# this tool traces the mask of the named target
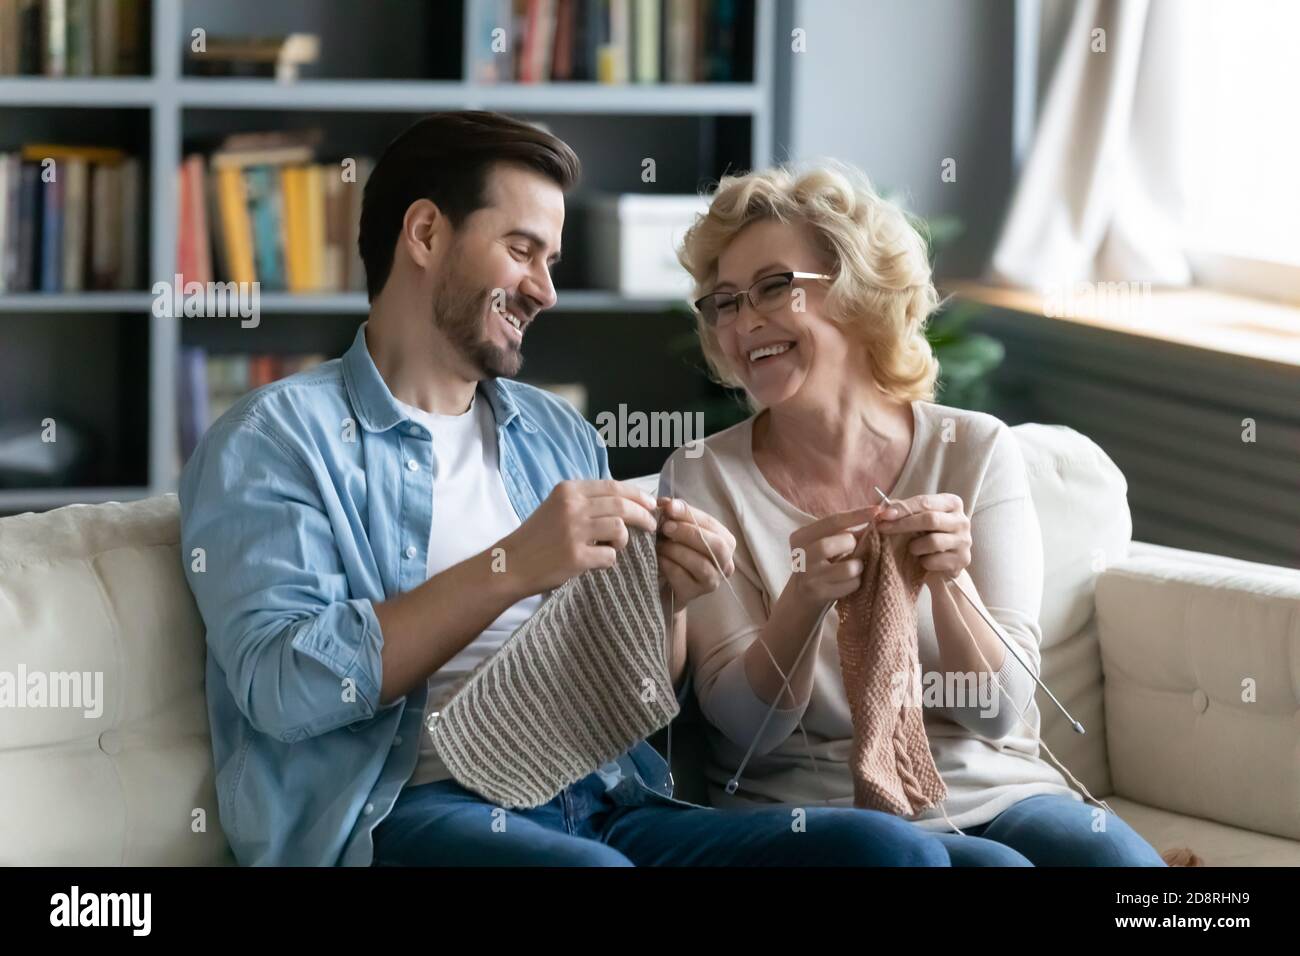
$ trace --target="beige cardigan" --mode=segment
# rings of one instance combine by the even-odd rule
[[[742,611],[727,587],[692,603],[688,616],[688,647],[696,695],[709,724],[707,774],[711,802],[717,807],[761,803],[852,805],[853,781],[848,765],[854,735],[840,671],[834,612],[824,619],[811,698],[805,708],[775,711],[733,796],[724,791],[769,710],[745,677],[743,656],[791,575],[789,534],[814,520],[781,497],[757,469],[752,456],[752,418],[706,440],[706,450],[679,448],[663,471],[661,490],[707,510],[731,530],[737,539],[733,585],[746,609]],[[984,603],[1021,658],[1038,672],[1041,635],[1038,620],[1043,584],[1041,534],[1017,441],[1006,425],[992,415],[916,400],[912,405],[915,424],[914,441],[895,488],[885,490],[893,500],[929,492],[958,494],[971,518],[972,562],[968,571]],[[1040,720],[1032,679],[1008,653],[993,689],[996,711],[970,699],[964,707],[925,706],[924,723],[935,761],[949,792],[943,807],[957,828],[985,823],[1019,800],[1041,793],[1074,795],[1058,771],[1040,758],[1037,738]],[[918,600],[918,643],[924,690],[937,687],[939,660],[928,586]],[[915,821],[927,829],[949,829],[938,806],[922,813]],[[815,773],[797,723],[801,717],[818,766]],[[998,686],[1004,686],[1028,718],[1023,721]]]

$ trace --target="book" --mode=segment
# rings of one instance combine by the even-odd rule
[[[304,172],[302,167],[294,166],[281,169],[283,197],[283,235],[286,281],[289,291],[298,293],[308,291],[305,226],[306,221]]]
[[[10,198],[17,181],[17,171],[11,172],[11,156],[7,154],[0,154],[0,294],[9,290],[13,268],[11,260],[13,245],[11,235],[16,238],[16,209],[11,211]]]
[[[526,83],[582,81],[616,84],[735,82],[741,75],[738,41],[745,23],[752,27],[752,4],[743,5],[737,0],[480,0],[471,5],[471,35],[467,73],[472,82],[515,82]],[[505,56],[492,50],[493,30],[505,29],[510,37]]]
[[[207,180],[217,179],[217,188],[207,187],[208,226],[213,274],[223,281],[258,281],[264,289],[306,293],[364,290],[364,270],[356,247],[365,185],[374,164],[368,157],[352,157],[346,162],[248,162],[255,158],[276,160],[301,155],[286,143],[293,134],[258,134],[258,141],[229,138],[224,142],[239,147],[210,156]],[[192,202],[182,203],[181,255],[190,255],[189,224],[201,202],[197,191]],[[193,190],[192,175],[183,174],[183,189]]]
[[[89,214],[88,178],[88,167],[85,161],[77,158],[71,158],[58,163],[58,176],[63,179],[63,198],[61,236],[62,243],[60,292],[79,292],[83,290],[83,280],[86,267],[86,247],[88,240],[87,222]]]
[[[116,73],[120,75],[134,75],[144,72],[145,56],[145,46],[142,35],[147,20],[146,11],[142,9],[143,0],[114,0],[118,13],[117,37],[118,63]]]
[[[123,228],[123,213],[120,188],[120,165],[96,164],[91,169],[92,248],[91,259],[91,287],[98,290],[118,288],[121,281],[121,245],[118,240]]]
[[[628,80],[629,66],[631,59],[631,37],[630,0],[608,0],[608,30],[605,42],[598,52],[600,58],[598,72],[599,82],[609,84],[625,84]]]
[[[67,179],[57,174],[50,181],[41,180],[41,238],[39,291],[53,293],[61,292],[63,242],[62,238],[64,186]]]
[[[142,170],[140,162],[136,157],[127,157],[118,164],[116,177],[120,194],[120,230],[119,275],[115,288],[133,290],[145,286],[140,253],[142,235],[140,226],[141,220]]]
[[[347,205],[343,181],[338,169],[322,165],[324,212],[325,216],[321,289],[340,290],[346,287],[346,221]]]
[[[209,226],[209,239],[215,278],[224,280],[231,273],[225,255],[225,242],[218,180],[214,171],[210,170],[206,180],[206,204]]]
[[[577,0],[557,0],[552,63],[550,79],[562,81],[572,80],[575,71],[574,53],[576,26],[576,12]]]
[[[672,83],[692,83],[696,78],[696,35],[697,21],[696,0],[668,0],[665,79]]]
[[[177,386],[179,455],[184,463],[192,454],[204,432],[237,401],[250,390],[315,367],[329,360],[328,356],[320,352],[296,353],[213,353],[203,346],[188,345],[180,347]]]
[[[702,78],[712,81],[721,82],[731,82],[735,77],[734,68],[738,12],[736,0],[713,0],[714,11],[711,32],[711,53],[708,58],[709,68]]]
[[[12,154],[0,154],[0,292],[74,292],[130,288],[135,280],[140,233],[138,162],[116,150],[97,147],[29,144]],[[86,157],[106,159],[99,163]]]
[[[204,348],[196,346],[182,346],[179,351],[180,359],[177,378],[178,400],[177,420],[179,439],[179,452],[182,466],[190,457],[195,449],[202,434],[210,424],[209,385],[207,374],[207,353]]]
[[[213,279],[206,209],[205,164],[202,155],[194,154],[185,158],[182,164],[179,189],[180,219],[177,237],[177,272],[185,283],[198,282],[205,285]]]
[[[252,247],[252,228],[248,213],[247,194],[242,172],[237,166],[214,169],[214,174],[217,179],[220,202],[225,261],[228,271],[227,279],[240,283],[251,283],[257,280]]]
[[[243,171],[252,225],[255,265],[257,274],[263,289],[279,291],[287,288],[284,258],[283,229],[281,218],[281,170],[274,166],[250,166]]]
[[[117,0],[94,0],[94,25],[93,29],[94,57],[94,73],[107,76],[117,74],[119,70],[119,47],[118,34],[121,14]]]
[[[66,20],[65,25],[66,71],[68,76],[85,76],[92,75],[94,71],[93,5],[91,0],[64,0],[66,7]]]
[[[41,73],[44,59],[44,15],[39,0],[18,0],[19,8],[19,63],[18,74],[33,75]]]
[[[29,292],[40,288],[35,276],[39,267],[41,243],[40,225],[43,219],[43,198],[39,168],[33,164],[20,162],[19,208],[14,291]]]
[[[635,60],[635,69],[634,78],[637,83],[657,83],[660,78],[660,31],[661,9],[660,0],[633,0],[634,6]]]
[[[65,76],[67,72],[67,0],[43,0],[41,7],[43,14],[42,27],[42,36],[44,56],[44,74],[48,76]]]
[[[306,253],[306,291],[316,292],[324,289],[324,262],[326,221],[324,176],[321,165],[309,165],[303,168],[302,184],[305,217],[302,232]]]
[[[59,163],[74,159],[92,163],[115,163],[123,161],[127,154],[119,148],[45,143],[24,144],[20,152],[25,161],[40,163],[47,159],[52,159]]]
[[[314,154],[313,148],[305,145],[282,145],[276,146],[255,147],[234,149],[224,149],[213,154],[212,165],[215,169],[249,167],[247,166],[301,164],[310,162]]]
[[[11,75],[20,73],[21,42],[22,38],[20,12],[18,0],[0,0],[0,75]]]

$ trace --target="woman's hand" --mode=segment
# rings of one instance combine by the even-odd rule
[[[862,561],[851,557],[860,539],[849,529],[867,524],[871,517],[871,507],[828,516],[796,530],[789,539],[793,572],[789,582],[803,605],[820,606],[850,594],[859,588],[864,567]]]
[[[908,552],[918,557],[920,565],[926,570],[926,584],[931,583],[931,578],[958,578],[971,562],[972,542],[969,517],[965,514],[962,499],[954,494],[921,494],[910,498],[895,500],[892,505],[877,505],[871,507],[878,531],[883,535],[902,535],[915,536],[908,544]]]
[[[692,600],[714,591],[734,572],[735,539],[729,530],[709,514],[680,500],[661,497],[656,501],[665,519],[661,529],[662,536],[657,543],[659,569],[665,592],[664,597],[671,595],[675,609],[679,614]]]

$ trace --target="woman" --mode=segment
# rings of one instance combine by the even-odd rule
[[[865,176],[847,166],[828,164],[800,171],[785,167],[722,180],[708,212],[688,231],[678,256],[695,280],[697,323],[705,355],[719,381],[746,390],[756,415],[706,441],[704,450],[680,449],[663,472],[668,492],[715,515],[737,538],[732,584],[693,604],[688,624],[689,656],[698,699],[710,726],[709,785],[714,805],[853,803],[852,722],[840,666],[834,613],[812,632],[826,605],[859,589],[864,564],[852,554],[868,522],[919,564],[918,645],[923,688],[978,688],[979,700],[925,694],[924,728],[947,798],[913,817],[916,825],[940,835],[955,865],[1163,865],[1158,853],[1120,819],[1083,801],[1040,756],[1033,679],[966,601],[942,599],[947,578],[980,603],[1035,672],[1039,665],[1039,608],[1044,577],[1040,532],[1017,442],[1005,424],[991,415],[934,404],[937,365],[922,329],[938,303],[923,241],[898,208],[876,195]],[[668,522],[668,537],[695,535],[690,523]],[[743,775],[728,786],[752,747]],[[884,509],[877,486],[894,502]]]

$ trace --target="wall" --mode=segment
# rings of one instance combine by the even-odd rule
[[[941,276],[973,276],[983,271],[1010,194],[1014,24],[1014,0],[909,0],[905,3],[855,0],[791,0],[780,4],[782,15],[778,23],[778,98],[784,77],[789,77],[789,97],[777,113],[777,159],[831,156],[860,165],[880,188],[903,191],[913,211],[926,216],[943,214],[961,216],[967,231],[939,262]],[[790,53],[790,29],[806,30],[807,52]],[[941,182],[941,161],[949,156],[957,161],[956,183]]]

